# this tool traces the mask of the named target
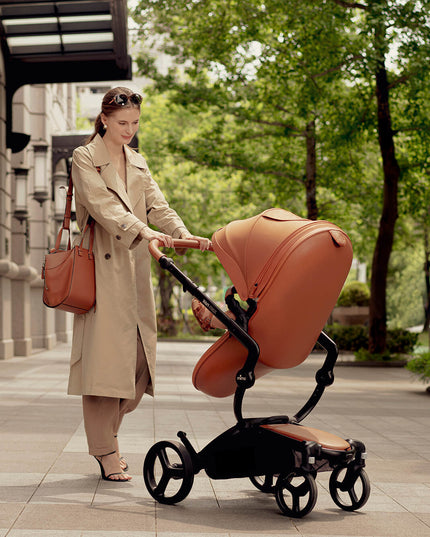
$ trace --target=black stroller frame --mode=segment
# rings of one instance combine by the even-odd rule
[[[365,445],[360,441],[348,439],[349,449],[327,449],[315,441],[296,439],[266,428],[274,425],[285,424],[299,425],[314,408],[327,388],[335,381],[333,371],[338,355],[337,345],[322,331],[317,342],[326,352],[324,363],[316,373],[316,387],[306,403],[291,419],[286,415],[257,418],[244,418],[242,414],[243,399],[247,389],[251,388],[255,381],[254,370],[258,360],[260,351],[257,343],[247,332],[248,321],[256,310],[256,303],[248,299],[248,309],[244,310],[232,294],[226,297],[227,306],[236,316],[236,320],[231,319],[187,276],[181,272],[171,259],[162,254],[159,260],[160,266],[171,273],[183,286],[183,290],[199,300],[225,325],[227,329],[247,350],[248,354],[244,365],[236,374],[236,389],[234,397],[234,413],[237,423],[212,441],[199,452],[194,449],[185,432],[179,431],[177,435],[181,441],[160,441],[153,445],[146,455],[143,470],[145,484],[152,497],[162,504],[175,504],[186,498],[193,486],[194,476],[203,469],[211,479],[224,479],[248,477],[256,488],[265,493],[273,493],[281,512],[285,515],[296,518],[304,517],[314,508],[317,498],[316,476],[318,472],[332,471],[329,482],[330,495],[337,506],[346,511],[353,511],[360,508],[367,502],[370,492],[370,482],[364,469],[366,456]]]

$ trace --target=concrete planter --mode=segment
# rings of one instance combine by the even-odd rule
[[[369,317],[369,306],[351,306],[347,307],[343,306],[334,308],[332,313],[332,317],[333,321],[343,325],[349,326],[354,325],[364,325],[368,323]]]

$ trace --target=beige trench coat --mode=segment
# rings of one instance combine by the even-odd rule
[[[152,395],[154,386],[156,353],[156,325],[155,306],[150,274],[150,256],[146,240],[139,241],[138,234],[149,222],[165,233],[177,237],[187,230],[179,216],[170,208],[156,183],[152,178],[144,158],[126,146],[127,189],[110,160],[110,156],[101,136],[97,135],[88,145],[76,148],[73,155],[72,174],[75,191],[76,212],[79,228],[83,229],[90,214],[95,221],[94,249],[96,277],[96,306],[87,313],[74,316],[73,336],[68,393],[72,395],[94,395],[133,399],[135,395],[135,379],[137,336],[137,328],[140,332],[150,371],[151,380],[146,392]]]

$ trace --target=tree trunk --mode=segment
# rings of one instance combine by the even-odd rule
[[[430,250],[429,241],[428,230],[427,226],[424,226],[424,244],[425,258],[424,269],[426,292],[426,299],[424,308],[425,312],[425,319],[424,323],[423,332],[428,332],[430,325]]]
[[[316,196],[316,145],[315,124],[315,120],[313,120],[307,124],[306,129],[306,177],[305,181],[307,214],[307,218],[313,220],[317,220],[318,216],[318,210]]]
[[[172,336],[176,335],[176,325],[173,316],[173,307],[171,303],[171,298],[175,281],[173,277],[168,272],[164,270],[157,264],[157,271],[159,284],[160,300],[160,311],[158,317],[158,329],[161,334],[167,336]]]
[[[389,104],[389,92],[387,74],[383,60],[377,68],[376,77],[377,112],[378,120],[378,136],[383,165],[384,182],[383,197],[383,205],[378,235],[374,252],[372,266],[369,329],[369,351],[373,353],[382,353],[386,348],[386,291],[388,266],[394,238],[395,225],[398,215],[398,183],[400,176],[400,169],[395,156],[395,150]]]

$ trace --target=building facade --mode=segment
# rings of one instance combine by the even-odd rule
[[[43,281],[40,274],[45,253],[53,246],[62,221],[71,152],[74,147],[82,142],[82,136],[76,134],[76,84],[81,83],[131,79],[131,59],[127,52],[127,0],[74,0],[37,2],[33,0],[0,0],[0,296],[0,359],[30,355],[37,348],[52,348],[59,341],[70,340],[72,318],[70,314],[46,308],[42,302]]]

